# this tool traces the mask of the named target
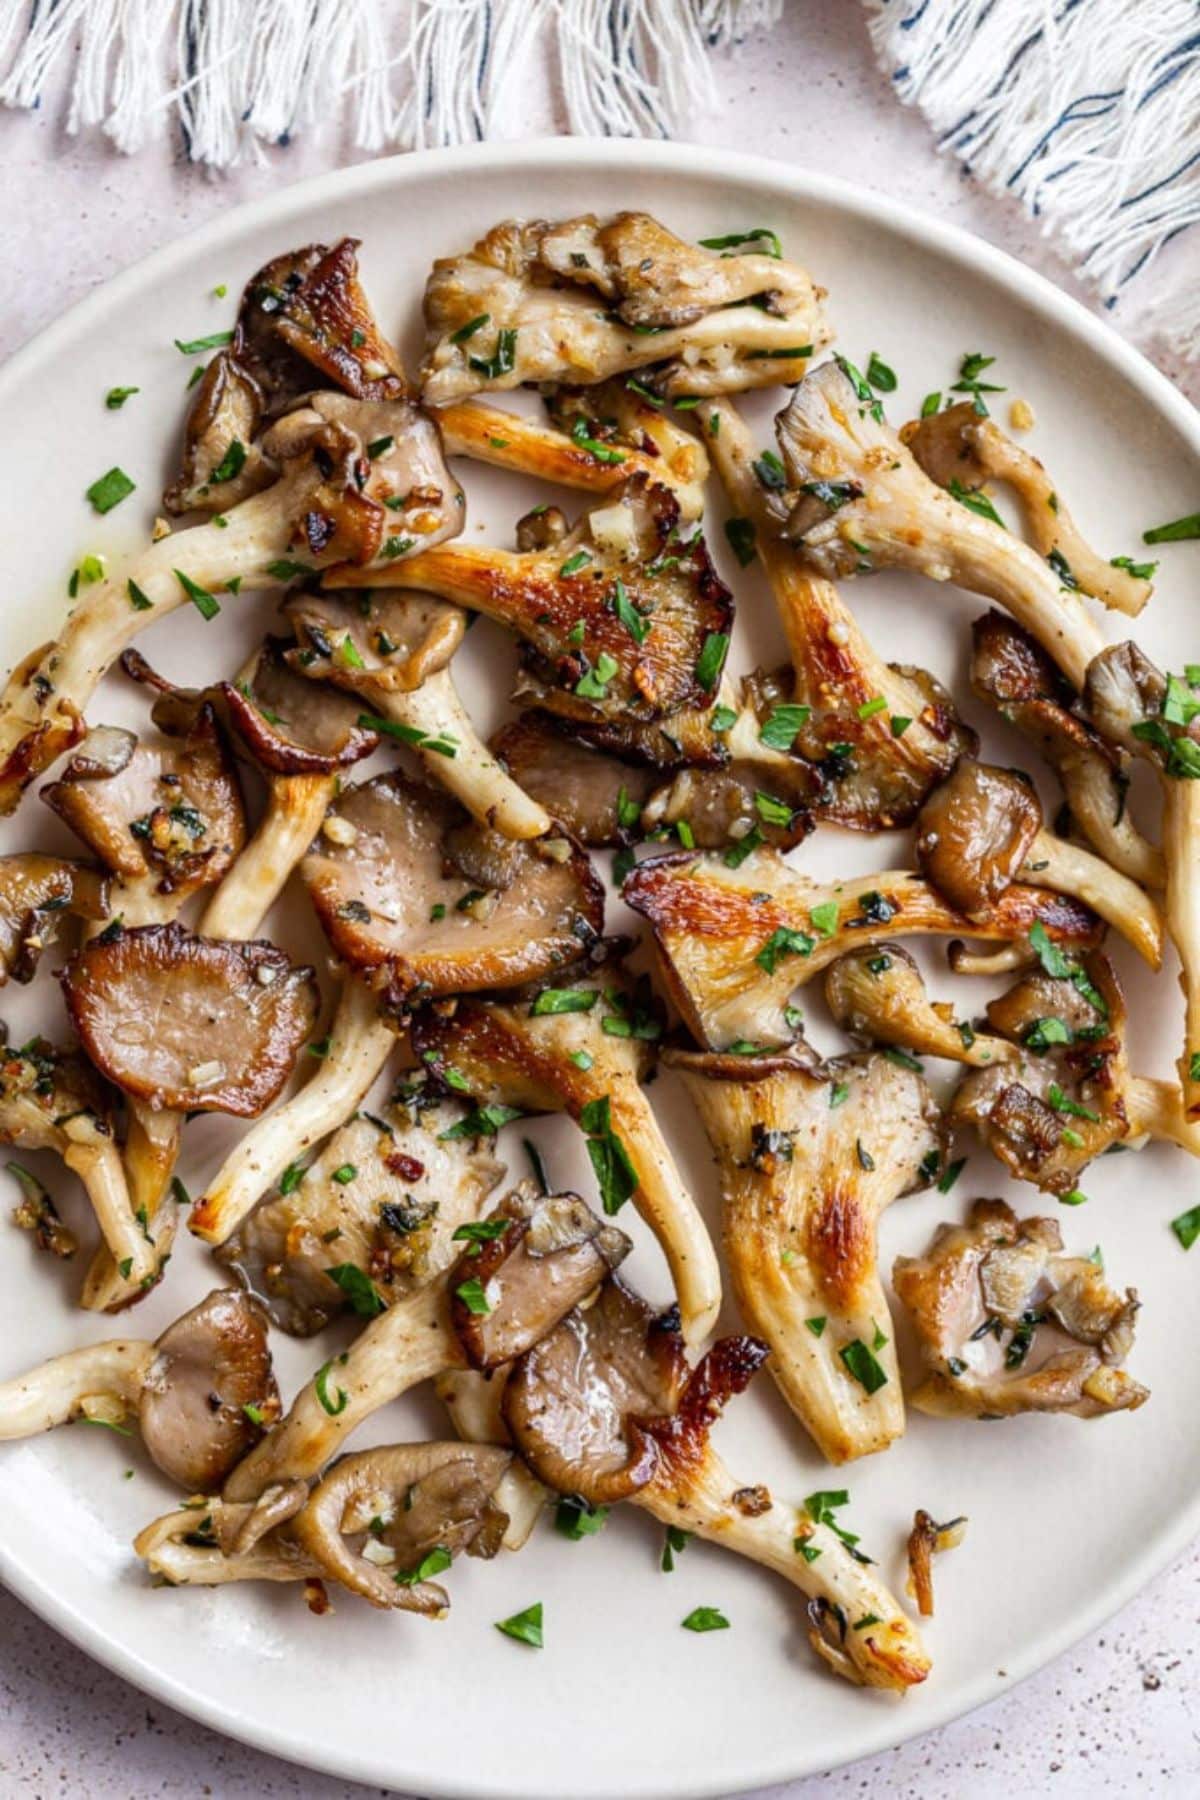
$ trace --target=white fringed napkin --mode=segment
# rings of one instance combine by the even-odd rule
[[[505,96],[506,82],[536,38],[548,40],[557,59],[567,128],[578,134],[665,135],[714,98],[708,51],[778,19],[784,0],[0,0],[0,104],[32,108],[62,64],[70,62],[68,132],[100,126],[121,150],[132,152],[177,122],[192,160],[226,168],[302,130],[345,123],[360,150],[426,146],[486,137]]]
[[[1200,246],[1194,233],[1184,245],[1172,242],[1200,221],[1200,3],[1196,0],[867,0],[875,49],[900,98],[919,107],[936,133],[939,148],[956,156],[993,190],[1016,196],[1110,308],[1119,307],[1124,328],[1162,336],[1183,355],[1200,356]],[[1145,302],[1145,275],[1157,263],[1156,302]]]

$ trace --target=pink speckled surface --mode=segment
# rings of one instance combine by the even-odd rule
[[[768,1793],[770,1800],[809,1800],[818,1795],[886,1793],[930,1800],[1009,1800],[1010,1796],[1180,1795],[1200,1793],[1200,1709],[1196,1680],[1200,1633],[1200,1555],[1192,1551],[1104,1630],[990,1707],[886,1756]],[[923,122],[897,108],[869,56],[859,8],[845,1],[794,0],[779,31],[720,62],[721,106],[690,135],[810,166],[883,190],[981,234],[1087,298],[1029,221],[934,154]],[[0,114],[0,176],[6,194],[6,281],[0,296],[0,353],[7,353],[93,285],[145,253],[245,198],[348,159],[333,141],[307,142],[222,178],[171,161],[163,148],[131,163],[96,142],[65,139],[52,98],[36,116]],[[162,1794],[350,1800],[373,1790],[307,1773],[234,1744],[162,1707],[99,1668],[0,1591],[0,1794],[69,1800],[135,1800]],[[521,122],[524,129],[553,129],[552,99],[536,90]],[[1155,358],[1194,400],[1200,400],[1200,373]],[[1020,1555],[1020,1495],[1013,1495],[1013,1536],[1001,1553]]]

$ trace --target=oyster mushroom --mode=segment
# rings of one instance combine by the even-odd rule
[[[43,951],[53,942],[63,916],[71,915],[90,921],[102,921],[109,916],[108,886],[102,872],[88,865],[56,856],[29,852],[0,856],[0,987],[11,979],[24,984],[32,980]]]
[[[1089,951],[1079,960],[1043,943],[1039,951],[1041,966],[987,1006],[987,1017],[994,1030],[1020,1048],[1016,1058],[969,1074],[956,1091],[949,1114],[953,1122],[972,1125],[1014,1176],[1060,1196],[1077,1197],[1079,1179],[1090,1161],[1115,1144],[1127,1144],[1148,1136],[1163,1138],[1200,1155],[1200,1129],[1186,1117],[1176,1084],[1130,1074],[1125,1044],[1125,1002],[1115,971],[1102,951]]]
[[[818,817],[849,828],[872,831],[909,822],[927,791],[952,770],[960,754],[975,748],[974,734],[959,722],[949,695],[922,669],[886,664],[871,646],[831,582],[801,568],[792,552],[778,541],[778,521],[772,510],[776,490],[764,487],[764,474],[783,479],[758,453],[749,430],[732,402],[719,400],[708,412],[709,447],[735,518],[727,528],[733,537],[736,528],[739,559],[752,560],[756,550],[786,632],[792,667],[752,678],[743,685],[741,709],[749,712],[752,730],[746,734],[735,725],[726,739],[732,757],[742,757],[760,773],[765,800],[777,796],[789,802],[798,761],[819,789],[809,805]],[[751,814],[750,824],[761,829],[762,818]]]
[[[0,1439],[25,1438],[78,1418],[110,1425],[135,1418],[147,1451],[158,1468],[189,1492],[214,1490],[260,1438],[280,1411],[263,1311],[255,1300],[236,1290],[217,1289],[169,1326],[155,1342],[118,1339],[69,1352],[0,1385]]]
[[[1164,933],[1159,911],[1139,885],[1109,867],[1101,858],[1044,830],[1041,803],[1031,782],[1022,773],[963,759],[949,778],[928,797],[917,820],[917,857],[923,872],[944,897],[968,918],[987,917],[1006,888],[1017,879],[1076,897],[1119,931],[1154,970],[1161,966]]]
[[[987,940],[1024,940],[1039,922],[1052,940],[1074,945],[1098,942],[1101,926],[1093,914],[1073,898],[1015,883],[1001,895],[987,919],[968,922],[920,875],[907,871],[886,871],[821,885],[789,868],[775,850],[760,848],[743,857],[675,854],[645,860],[627,876],[622,893],[627,904],[651,922],[664,980],[695,1039],[711,1048],[752,1051],[789,1042],[795,1034],[784,1011],[793,991],[842,955],[849,945],[873,944],[909,933],[967,934]]]
[[[445,1443],[383,1446],[343,1458],[310,1495],[304,1483],[288,1483],[253,1504],[208,1499],[152,1522],[133,1545],[152,1573],[175,1585],[220,1585],[239,1580],[334,1580],[377,1606],[442,1617],[450,1605],[443,1589],[426,1578],[424,1570],[442,1571],[462,1551],[474,1556],[493,1556],[505,1516],[498,1499],[512,1454],[501,1449]]]
[[[885,1448],[904,1432],[903,1395],[886,1297],[876,1266],[876,1220],[885,1207],[935,1175],[942,1159],[938,1111],[922,1076],[877,1054],[841,1058],[822,1066],[800,1051],[753,1059],[667,1050],[665,1062],[681,1072],[711,1142],[722,1192],[725,1255],[743,1319],[771,1348],[769,1367],[785,1399],[829,1462],[838,1464]]]
[[[447,1371],[435,1378],[434,1388],[460,1438],[465,1442],[511,1447],[511,1437],[503,1417],[502,1401],[508,1370],[503,1368],[487,1373],[469,1369]],[[546,1488],[533,1476],[520,1459],[515,1457],[495,1489],[494,1499],[508,1519],[503,1536],[503,1548],[512,1551],[521,1549],[531,1536],[549,1496]]]
[[[461,1102],[440,1100],[428,1085],[418,1081],[400,1083],[381,1113],[357,1113],[334,1133],[310,1165],[291,1164],[279,1193],[257,1208],[218,1252],[218,1259],[261,1295],[275,1323],[296,1336],[312,1336],[349,1304],[348,1291],[327,1273],[333,1256],[341,1281],[350,1267],[371,1281],[382,1302],[389,1305],[429,1280],[459,1255],[455,1232],[478,1217],[484,1202],[505,1171],[487,1140],[452,1135],[465,1113]]]
[[[1072,710],[1078,698],[1037,643],[1008,617],[992,610],[973,623],[972,688],[978,699],[997,711],[1036,747],[1058,775],[1072,818],[1092,846],[1116,871],[1145,886],[1161,888],[1166,880],[1162,852],[1143,837],[1133,820],[1127,803],[1128,757]]]
[[[1048,561],[1065,586],[1082,590],[1110,608],[1132,616],[1140,613],[1153,592],[1152,584],[1119,563],[1101,557],[1084,539],[1042,463],[1004,434],[990,416],[980,415],[972,401],[964,401],[912,423],[902,429],[901,438],[926,474],[941,487],[956,493],[976,494],[989,480],[1009,485],[1019,501],[1026,529],[1037,553]]]
[[[111,929],[74,954],[60,975],[68,1012],[91,1061],[117,1086],[152,1108],[176,1112],[219,1111],[243,1118],[257,1116],[278,1095],[316,1018],[317,998],[312,969],[291,964],[286,954],[266,942],[230,943],[197,937],[175,922],[167,925]]]
[[[178,736],[136,740],[132,734],[104,726],[89,734],[57,780],[42,790],[41,796],[112,874],[108,897],[112,915],[128,925],[147,925],[171,920],[189,894],[220,881],[233,864],[245,839],[245,815],[235,770],[212,707],[201,704]],[[118,740],[121,755],[93,755],[92,739]]]
[[[446,451],[570,488],[605,494],[639,470],[674,489],[685,521],[701,518],[709,462],[700,441],[668,418],[663,402],[630,381],[615,380],[594,389],[562,389],[547,398],[554,424],[537,422],[475,399],[442,407],[437,415]]]
[[[802,568],[831,580],[892,565],[983,595],[1004,607],[1037,640],[1075,686],[1081,689],[1088,663],[1104,646],[1103,636],[1077,596],[1032,548],[1000,525],[965,506],[932,482],[883,417],[882,404],[852,368],[837,358],[807,376],[775,422],[784,465],[796,501],[785,528]]]
[[[405,400],[381,403],[317,392],[306,406],[278,420],[263,437],[262,450],[281,471],[273,484],[214,519],[167,536],[122,564],[78,601],[57,639],[33,654],[14,671],[0,701],[0,808],[11,813],[28,782],[84,734],[83,712],[102,677],[141,630],[191,600],[209,620],[221,609],[215,592],[280,589],[298,575],[339,562],[363,568],[440,542],[463,526],[462,496],[445,474],[436,427]],[[437,492],[438,498],[402,514],[388,507],[392,498]],[[372,458],[368,452],[375,444],[389,446]]]
[[[372,577],[378,586],[423,590],[496,619],[521,638],[525,662],[522,696],[567,719],[599,723],[628,716],[647,724],[686,707],[701,706],[718,681],[733,619],[733,598],[715,571],[701,535],[681,541],[679,502],[669,488],[638,474],[583,515],[572,532],[557,545],[524,553],[463,544],[399,561]],[[354,584],[353,569],[330,573],[329,586]]]
[[[893,1274],[894,1287],[916,1330],[927,1374],[910,1398],[917,1410],[937,1415],[999,1419],[1025,1412],[1066,1412],[1085,1419],[1140,1406],[1150,1394],[1121,1367],[1132,1347],[1138,1300],[1132,1288],[1122,1297],[1109,1288],[1102,1269],[1090,1259],[1065,1255],[1057,1221],[1041,1218],[1018,1219],[1002,1200],[975,1200],[966,1225],[942,1224],[924,1256],[897,1258]]]
[[[177,688],[156,673],[137,651],[127,651],[121,660],[126,673],[159,695],[151,715],[165,730],[178,729],[207,703],[218,710],[266,781],[267,795],[264,811],[252,838],[240,852],[202,916],[201,931],[210,937],[252,939],[318,830],[337,786],[339,773],[378,747],[379,735],[359,724],[360,708],[347,696],[300,679],[283,659],[288,640],[267,637],[235,679],[203,692]]]
[[[638,833],[638,823],[656,782],[655,772],[577,743],[554,718],[530,711],[502,728],[490,742],[496,758],[534,802],[552,811],[572,837],[589,848],[628,844]]]
[[[496,226],[468,252],[435,261],[425,291],[426,350],[421,372],[422,396],[431,406],[532,382],[591,383],[654,364],[653,389],[669,396],[723,392],[800,380],[809,357],[829,336],[822,309],[823,295],[799,266],[768,254],[719,255],[685,244],[645,213],[624,212],[602,222],[591,214],[556,223],[508,220]]]
[[[849,949],[826,969],[824,995],[834,1019],[843,1030],[864,1041],[902,1047],[916,1053],[946,1058],[980,1068],[1014,1059],[1018,1052],[1008,1040],[974,1029],[969,1023],[956,1021],[948,1003],[931,1003],[915,961],[901,945],[887,941]]]
[[[650,1046],[662,1028],[631,985],[616,971],[607,967],[598,975],[571,975],[569,984],[506,1002],[464,999],[449,1014],[423,1013],[413,1021],[413,1046],[436,1070],[451,1070],[481,1104],[515,1106],[523,1111],[566,1112],[584,1129],[606,1212],[614,1213],[630,1199],[660,1244],[670,1270],[688,1343],[702,1343],[714,1325],[721,1301],[720,1271],[708,1231],[677,1169],[644,1091],[651,1064]]]
[[[404,1013],[417,999],[517,983],[543,975],[573,959],[598,939],[603,928],[603,894],[584,853],[560,835],[520,844],[474,825],[464,811],[439,792],[392,772],[344,791],[330,809],[325,835],[303,861],[301,872],[319,918],[336,954],[375,986],[389,1008]]]
[[[594,1505],[628,1499],[674,1529],[690,1532],[761,1564],[799,1588],[806,1598],[811,1647],[834,1671],[859,1684],[902,1691],[926,1679],[930,1665],[914,1628],[869,1564],[856,1558],[828,1524],[761,1491],[754,1507],[738,1504],[748,1486],[735,1478],[711,1444],[711,1430],[728,1398],[743,1390],[767,1356],[767,1346],[753,1337],[723,1338],[690,1373],[669,1314],[662,1317],[617,1281],[609,1281],[592,1307],[575,1311],[516,1364],[505,1389],[505,1413],[515,1444],[538,1478],[561,1493],[578,1495]]]
[[[154,1246],[138,1219],[113,1131],[111,1102],[103,1084],[83,1057],[58,1050],[38,1037],[18,1049],[5,1044],[0,1051],[0,1142],[22,1148],[54,1150],[83,1184],[106,1246],[126,1282],[153,1283],[155,1271]]]
[[[1200,747],[1195,735],[1200,707],[1188,683],[1166,676],[1131,642],[1107,648],[1089,667],[1084,692],[1085,706],[1092,720],[1109,740],[1146,758],[1156,771],[1163,793],[1163,856],[1166,874],[1165,911],[1167,929],[1179,956],[1186,1011],[1184,1050],[1177,1064],[1188,1117],[1200,1119],[1200,865],[1196,847],[1200,840]]]
[[[276,257],[255,273],[244,288],[231,341],[210,363],[198,387],[188,416],[180,470],[163,497],[168,513],[220,513],[271,483],[275,472],[259,441],[262,425],[293,409],[305,395],[322,388],[345,392],[357,399],[383,402],[404,399],[407,388],[396,352],[381,335],[357,276],[358,239],[344,238],[331,248],[317,243]]]
[[[188,1229],[211,1244],[222,1244],[253,1208],[256,1202],[296,1160],[344,1123],[359,1105],[383,1069],[395,1045],[395,1028],[380,1017],[376,995],[353,976],[344,983],[326,1043],[309,1081],[283,1104],[269,1111],[239,1140],[192,1210]]]
[[[225,1490],[226,1499],[249,1500],[281,1480],[310,1478],[321,1470],[359,1423],[412,1386],[453,1368],[499,1368],[553,1328],[569,1309],[596,1289],[632,1246],[621,1231],[600,1222],[576,1196],[568,1194],[535,1198],[517,1189],[494,1210],[463,1257],[431,1282],[377,1315],[344,1355],[326,1363],[296,1397],[285,1419],[230,1477]]]
[[[523,792],[482,744],[446,666],[466,627],[462,610],[426,594],[370,591],[304,594],[288,605],[299,643],[287,656],[292,667],[312,680],[330,681],[356,696],[364,719],[375,729],[400,741],[420,760],[427,775],[449,790],[482,823],[518,839],[537,837],[550,829],[550,816]]]

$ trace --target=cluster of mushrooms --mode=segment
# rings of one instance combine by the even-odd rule
[[[70,1035],[3,1049],[0,1136],[15,1147],[56,1151],[85,1186],[99,1229],[80,1304],[113,1314],[163,1281],[180,1221],[215,1252],[219,1286],[154,1341],[120,1339],[69,1352],[0,1386],[0,1438],[21,1438],[76,1418],[137,1423],[150,1458],[187,1496],[135,1540],[151,1572],[172,1584],[299,1581],[314,1606],[331,1581],[380,1606],[441,1615],[451,1559],[519,1550],[551,1495],[592,1526],[620,1499],[760,1563],[801,1590],[817,1654],[854,1683],[902,1691],[929,1673],[917,1626],[834,1515],[835,1493],[790,1503],[726,1468],[710,1438],[722,1409],[765,1363],[802,1429],[832,1465],[887,1448],[905,1429],[905,1396],[875,1243],[880,1210],[947,1175],[950,1133],[973,1130],[1012,1175],[1069,1202],[1091,1158],[1156,1137],[1200,1152],[1200,700],[1127,641],[1109,645],[1088,603],[1136,616],[1149,582],[1089,549],[1044,469],[987,416],[982,389],[895,432],[875,386],[829,345],[823,292],[766,231],[690,246],[643,213],[502,225],[430,273],[421,377],[411,385],[361,291],[353,239],[278,256],[248,282],[233,333],[196,388],[164,525],[148,548],[81,589],[59,635],[16,667],[0,702],[0,804],[10,813],[31,785],[81,841],[78,858],[16,853],[0,860],[0,979],[29,982],[58,929],[79,922],[58,978]],[[1127,1371],[1138,1298],[1065,1249],[1056,1222],[980,1198],[893,1272],[924,1362],[908,1401],[925,1414],[995,1419],[1034,1409],[1094,1418],[1148,1398]],[[978,739],[930,673],[879,656],[837,585],[892,566],[992,604],[974,626],[971,688],[1051,765],[1066,805],[1051,828],[1028,775],[977,761]],[[1122,992],[1102,941],[1110,928],[1156,969],[1169,933],[1181,958],[1188,1019],[1177,1084],[1129,1069]],[[132,646],[162,615],[262,605],[267,630],[248,664],[203,687],[179,685]],[[722,1298],[722,1262],[656,1120],[647,1085],[656,1063],[681,1075],[710,1140],[722,1191],[723,1262],[748,1332],[709,1343]],[[700,513],[715,471],[738,563],[760,565],[782,619],[791,661],[737,680],[726,670],[736,599],[709,558]],[[567,1113],[584,1135],[601,1205],[505,1176],[497,1135],[531,1113]],[[518,642],[517,715],[485,744],[455,689],[454,661],[474,613],[499,621]],[[467,544],[461,470],[475,459],[582,494],[575,520],[547,501],[519,520],[513,548]],[[818,884],[787,856],[817,827],[914,829],[911,866]],[[260,935],[267,912],[294,877],[312,902],[339,994],[323,1039],[317,973]],[[456,1434],[444,1442],[347,1448],[361,1421],[422,1381],[434,1381]],[[975,1023],[932,998],[901,937],[942,935],[955,973],[1013,977]],[[365,1327],[283,1406],[272,1371],[268,1326],[304,1338],[349,1315]],[[175,1171],[187,1120],[212,1111],[253,1122],[191,1205]],[[617,1274],[632,1241],[612,1220],[628,1201],[663,1250],[674,1293],[650,1305]],[[805,1040],[795,994],[819,975],[833,1020],[861,1047],[824,1059]],[[1153,764],[1166,796],[1161,844],[1143,837],[1126,802],[1133,756]],[[608,936],[595,849],[613,849],[624,901],[650,928],[644,942]],[[143,732],[94,723],[99,684],[117,666],[145,697]],[[64,1257],[76,1244],[42,1184],[22,1169],[21,1221]],[[783,385],[777,450],[760,451],[734,396]],[[930,1555],[958,1535],[919,1513],[910,1544],[914,1594],[931,1611]],[[937,1103],[917,1054],[963,1065],[949,1102]],[[542,393],[542,421],[499,403],[516,386]],[[1004,528],[987,484],[1011,489],[1024,530]],[[352,766],[382,749],[389,766],[363,779]]]

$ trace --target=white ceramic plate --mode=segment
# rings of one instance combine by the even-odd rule
[[[1160,1149],[1105,1160],[1087,1177],[1088,1207],[1061,1215],[1070,1244],[1103,1247],[1114,1280],[1138,1285],[1145,1303],[1132,1369],[1154,1392],[1142,1411],[1090,1424],[1036,1417],[992,1426],[916,1418],[889,1454],[834,1474],[822,1465],[763,1375],[719,1431],[733,1469],[795,1502],[819,1486],[849,1487],[848,1518],[897,1586],[913,1508],[971,1517],[966,1546],[938,1565],[933,1677],[902,1703],[855,1690],[822,1672],[806,1647],[797,1591],[711,1547],[693,1544],[670,1576],[658,1571],[661,1531],[643,1514],[615,1515],[602,1535],[575,1545],[546,1527],[520,1556],[455,1566],[448,1622],[378,1614],[346,1595],[319,1621],[289,1588],[152,1591],[128,1544],[173,1498],[133,1441],[81,1427],[0,1451],[0,1573],[19,1595],[90,1653],[162,1700],[258,1747],[349,1777],[423,1794],[489,1796],[711,1795],[797,1776],[887,1747],[987,1700],[1058,1653],[1131,1595],[1200,1529],[1200,1459],[1187,1337],[1197,1275],[1166,1224],[1198,1195],[1193,1166]],[[929,388],[947,388],[967,350],[995,355],[994,376],[1037,410],[1033,445],[1106,553],[1137,552],[1142,527],[1194,509],[1200,470],[1200,421],[1168,383],[1074,303],[997,251],[884,199],[776,164],[681,146],[555,141],[380,161],[307,183],[232,214],[107,284],[14,359],[0,377],[0,503],[8,568],[0,657],[6,666],[53,631],[70,569],[84,551],[116,556],[145,533],[180,425],[188,367],[171,343],[225,326],[243,280],[271,254],[311,239],[361,236],[366,286],[383,321],[415,359],[420,290],[428,265],[504,216],[646,207],[687,238],[768,224],[829,289],[841,347],[857,361],[878,350],[902,378],[890,416],[906,419]],[[952,589],[882,576],[855,584],[852,601],[885,655],[927,665],[963,697],[969,622],[982,603]],[[80,1272],[39,1261],[27,1239],[2,1230],[0,1376],[114,1329],[70,1305]],[[146,634],[145,652],[180,681],[229,672],[261,629],[267,602],[249,597],[206,626],[190,608]],[[883,1222],[884,1266],[983,1191],[1038,1210],[978,1149],[951,1196],[921,1195],[896,1205]],[[1172,667],[1200,655],[1194,617],[1197,548],[1167,548],[1158,591],[1138,636]],[[1135,1065],[1169,1072],[1181,1016],[1173,975],[1147,981],[1117,952],[1130,987]],[[151,1335],[208,1289],[208,1261],[186,1231],[165,1285],[123,1325]],[[506,542],[526,499],[522,483],[465,465],[473,539]],[[499,632],[481,623],[461,660],[467,700],[490,726],[513,653]],[[740,599],[736,666],[783,653],[765,589],[722,560]],[[825,831],[797,853],[804,868],[842,873],[892,865],[898,846]],[[666,1077],[654,1091],[685,1170],[711,1210],[712,1173],[682,1095]],[[14,1031],[62,1028],[56,989],[48,980],[2,997]],[[549,1120],[533,1127],[557,1179],[590,1188],[574,1128]],[[85,507],[84,488],[117,461],[138,480],[137,496],[104,521]],[[183,1174],[193,1193],[215,1168],[228,1128],[206,1120],[190,1128]],[[375,1421],[375,1440],[444,1433],[432,1399],[419,1399]],[[538,1600],[545,1605],[546,1648],[537,1654],[497,1634],[491,1624]],[[2,846],[63,843],[57,824],[30,795]],[[328,1354],[336,1332],[317,1344],[279,1343],[285,1395]],[[102,689],[91,718],[138,721],[139,705],[118,676]],[[702,1637],[679,1629],[695,1604],[720,1605],[733,1629]],[[632,1275],[651,1295],[666,1296],[661,1263],[642,1242]],[[296,912],[280,928],[308,954],[320,955],[314,933]],[[106,412],[102,395],[118,382],[142,389],[122,412]],[[984,740],[1007,760],[1029,759],[987,729]],[[518,1131],[507,1134],[510,1166],[523,1173]],[[766,435],[776,393],[753,409]],[[987,995],[978,985],[959,1004],[977,1012]],[[724,549],[716,498],[710,533]]]

